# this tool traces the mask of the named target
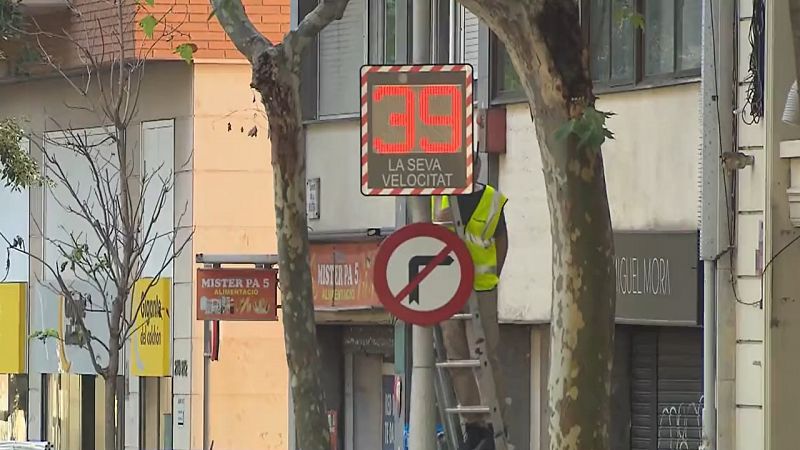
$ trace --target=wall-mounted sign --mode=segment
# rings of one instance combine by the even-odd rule
[[[426,195],[439,194],[465,194],[473,191],[473,117],[472,68],[468,65],[407,65],[403,66],[364,66],[361,70],[361,162],[361,193],[370,196]]]
[[[697,325],[700,315],[700,293],[701,285],[699,265],[698,231],[674,232],[640,232],[614,232],[617,297],[616,317],[619,322],[643,324],[674,324]]]
[[[396,420],[395,415],[395,382],[396,377],[393,375],[383,375],[382,380],[383,413],[382,428],[382,450],[395,450],[395,424]]]
[[[26,283],[0,283],[0,374],[17,374],[25,372],[25,361],[27,342],[27,313],[27,288]]]
[[[134,288],[132,311],[135,315],[134,320],[134,332],[131,342],[131,374],[138,376],[152,376],[156,377],[169,376],[171,371],[170,362],[171,335],[170,331],[171,315],[171,296],[172,280],[168,278],[162,278],[155,280],[149,277],[136,281]]]
[[[314,303],[316,307],[337,308],[344,308],[356,306],[380,306],[374,290],[372,278],[374,258],[380,242],[374,241],[354,243],[312,244],[310,260],[312,276]]]
[[[320,218],[320,188],[321,178],[314,178],[306,181],[306,199],[307,217],[311,220],[315,220]]]
[[[175,397],[175,412],[176,420],[175,422],[176,426],[181,427],[185,426],[186,404],[186,398],[182,397]]]
[[[277,321],[277,270],[255,268],[251,269],[201,268],[197,270],[197,320],[262,321]]]

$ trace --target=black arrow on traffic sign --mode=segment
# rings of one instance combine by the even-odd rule
[[[409,284],[411,284],[419,273],[421,267],[427,267],[436,257],[435,255],[427,256],[418,255],[411,258],[408,265],[409,280]],[[415,303],[419,304],[419,287],[417,284],[409,295],[409,304]],[[455,260],[450,256],[446,256],[437,266],[450,266]]]

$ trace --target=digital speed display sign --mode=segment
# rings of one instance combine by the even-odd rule
[[[404,66],[362,66],[361,71],[361,188],[363,195],[376,196],[456,195],[471,193],[473,188],[473,117],[472,68],[468,65],[408,65]]]

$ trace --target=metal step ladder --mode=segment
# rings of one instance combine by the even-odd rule
[[[495,378],[496,369],[488,355],[486,337],[476,294],[473,290],[467,304],[468,308],[466,313],[455,314],[451,319],[465,321],[471,354],[477,359],[455,360],[447,359],[441,327],[437,325],[434,330],[434,346],[436,361],[436,395],[441,417],[443,421],[448,447],[452,450],[462,450],[463,436],[461,415],[466,414],[485,414],[492,425],[494,432],[495,450],[513,450],[513,446],[507,441],[507,433],[503,417],[503,408],[498,397],[498,392],[505,392],[497,383],[501,381]],[[481,405],[459,405],[456,400],[451,380],[450,370],[472,370],[479,389],[481,400]],[[439,225],[453,225],[460,238],[464,241],[464,227],[457,201],[452,201],[449,205],[454,222],[450,223],[434,222]]]

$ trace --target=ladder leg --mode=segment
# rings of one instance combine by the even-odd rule
[[[476,357],[478,364],[474,370],[474,374],[479,388],[481,402],[481,406],[463,405],[454,409],[457,414],[471,414],[479,410],[488,414],[494,433],[495,450],[513,450],[513,446],[507,441],[507,431],[505,423],[506,396],[500,364],[497,357],[497,351],[499,340],[499,327],[497,321],[497,302],[484,297],[493,294],[481,293],[484,301],[479,301],[478,294],[473,291],[468,302],[468,312],[471,318],[466,322],[471,325],[472,337],[469,342],[469,348]],[[460,211],[458,201],[453,201],[450,206],[452,217],[456,232],[463,241],[465,237],[464,224]]]
[[[447,414],[447,408],[455,404],[455,397],[449,375],[444,369],[437,367],[436,372],[436,393],[440,416],[444,426],[446,439],[449,450],[461,450],[461,445],[463,438],[460,421],[457,415]],[[445,362],[447,358],[441,326],[435,326],[434,331],[434,347],[437,362]]]
[[[506,412],[508,404],[509,398],[505,389],[505,384],[501,381],[504,379],[502,371],[502,365],[498,358],[500,339],[497,298],[496,293],[490,292],[478,292],[477,297],[479,310],[486,343],[487,357],[490,361],[493,372],[493,377],[495,381],[495,394],[501,409],[501,413],[503,417],[507,417]]]

